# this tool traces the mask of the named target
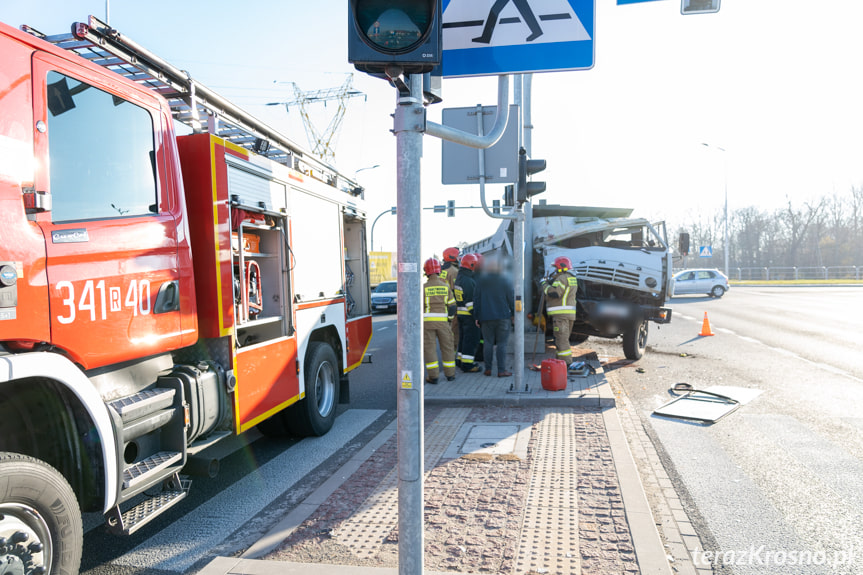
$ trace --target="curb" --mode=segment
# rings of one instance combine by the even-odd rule
[[[648,503],[638,469],[633,457],[616,409],[614,407],[603,411],[603,417],[624,505],[624,511],[628,522],[638,564],[642,575],[671,575],[672,571],[667,558],[665,549],[660,538],[655,519]]]
[[[441,396],[424,399],[425,405],[434,406],[466,406],[473,407],[494,406],[517,407],[562,407],[585,408],[610,408],[615,406],[615,400],[611,397],[563,397],[559,398],[549,397],[528,397],[524,395],[511,394],[512,396],[499,398],[475,396]]]
[[[196,575],[307,575],[311,573],[318,575],[398,575],[398,568],[384,568],[349,566],[316,563],[311,564],[238,558],[216,557],[200,571]],[[426,575],[464,575],[457,572],[450,572],[444,573],[427,571]]]

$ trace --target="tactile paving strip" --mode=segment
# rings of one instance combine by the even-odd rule
[[[397,468],[394,468],[384,479],[353,516],[339,527],[333,535],[336,540],[350,549],[353,554],[361,558],[371,557],[376,555],[384,541],[397,526],[398,518],[398,483]],[[452,441],[471,410],[470,408],[448,408],[443,410],[425,431],[424,471],[426,476],[436,464]]]
[[[575,423],[572,414],[548,408],[538,428],[531,469],[531,475],[515,566],[515,573],[529,572],[568,575],[580,574],[580,558],[578,526]]]

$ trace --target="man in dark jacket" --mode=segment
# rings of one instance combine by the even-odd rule
[[[514,285],[502,275],[500,259],[489,256],[484,263],[484,271],[477,279],[474,295],[474,315],[481,330],[484,344],[483,355],[486,376],[491,376],[495,347],[497,352],[498,377],[507,377],[513,374],[506,370],[506,354],[511,322],[514,312]]]
[[[461,359],[461,370],[471,374],[482,370],[475,362],[475,355],[480,337],[474,314],[474,294],[475,286],[474,273],[478,264],[478,258],[473,254],[466,254],[461,260],[460,269],[455,282],[455,295],[460,332],[457,357]]]

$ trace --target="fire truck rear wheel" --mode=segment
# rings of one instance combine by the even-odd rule
[[[329,344],[322,342],[311,342],[308,347],[305,363],[305,398],[291,409],[286,418],[289,429],[295,436],[320,436],[326,434],[331,428],[335,420],[339,377],[338,362],[335,352]]]
[[[8,570],[12,573],[61,575],[78,573],[81,557],[83,541],[82,519],[75,495],[68,483],[57,470],[43,462],[31,457],[14,453],[0,452],[0,537],[6,540],[5,547],[7,552],[0,556],[0,573]]]

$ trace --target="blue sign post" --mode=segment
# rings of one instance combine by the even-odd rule
[[[594,48],[595,0],[496,0],[492,3],[473,0],[443,0],[442,30],[443,36],[443,55],[442,72],[444,77],[457,77],[591,69],[594,64]]]

